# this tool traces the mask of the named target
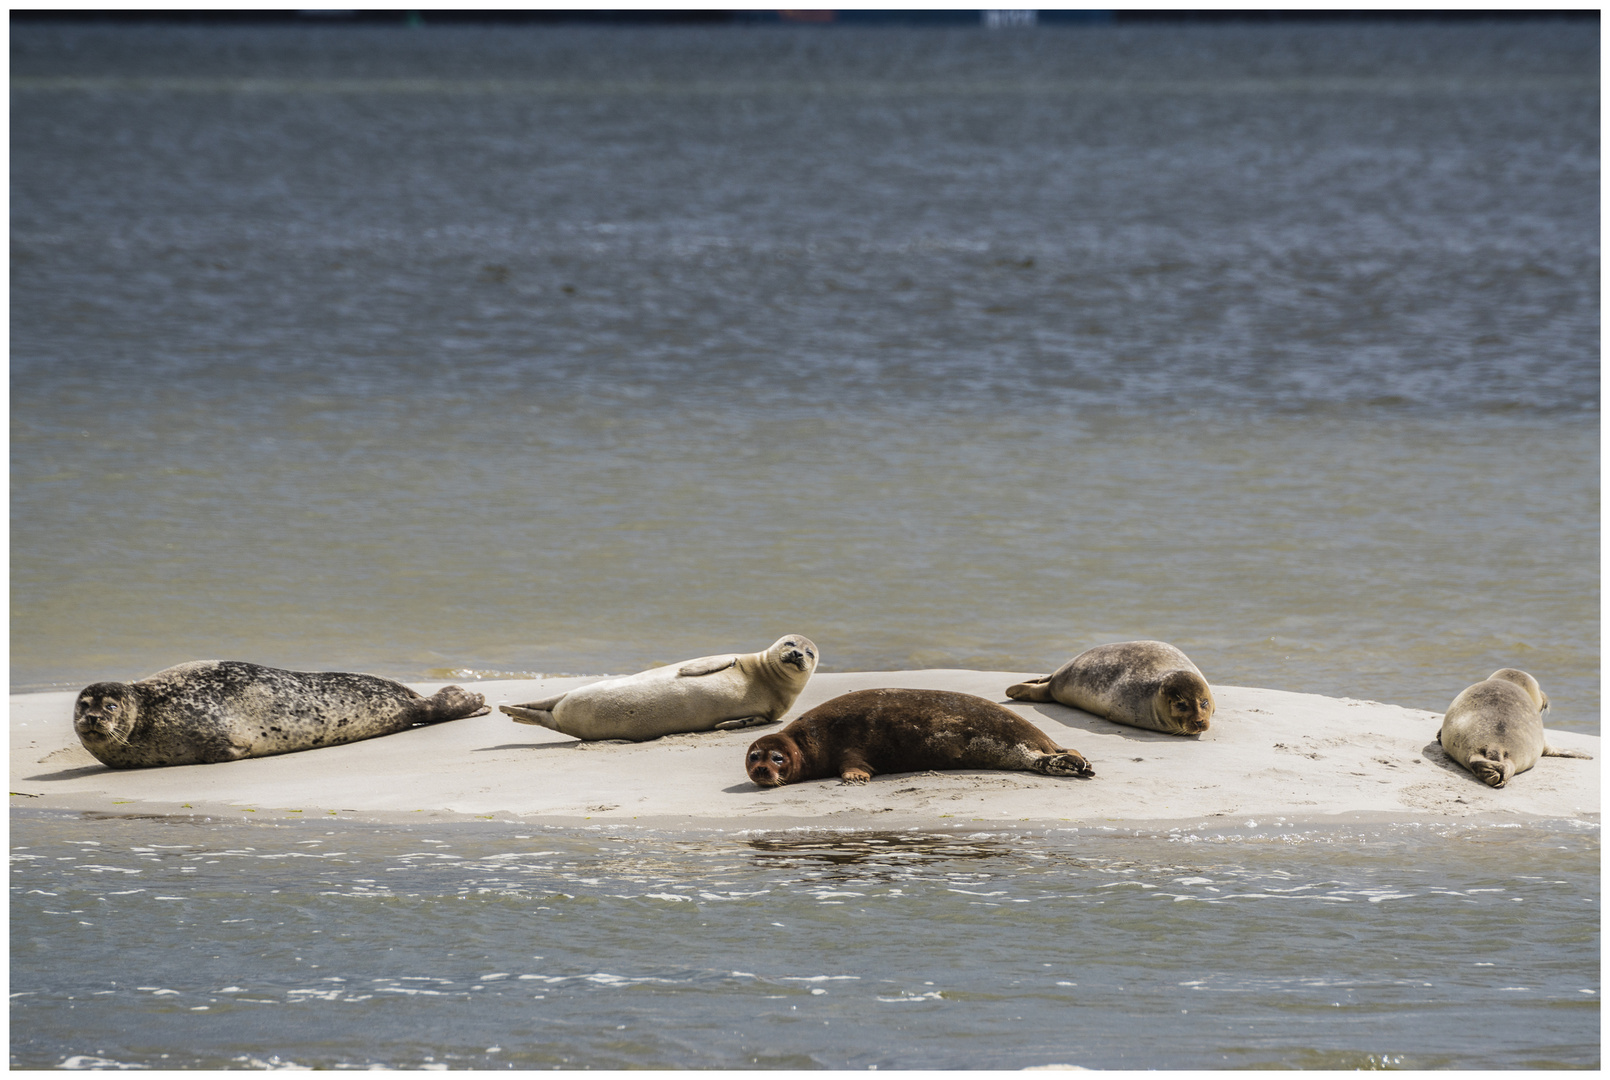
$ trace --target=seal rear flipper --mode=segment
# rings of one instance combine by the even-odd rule
[[[1051,676],[1047,675],[1008,687],[1005,692],[1008,697],[1014,700],[1049,703],[1053,701],[1050,688]]]
[[[1472,755],[1468,763],[1469,770],[1481,781],[1494,788],[1503,788],[1514,774],[1514,765],[1506,756],[1498,759],[1486,757],[1480,751]]]
[[[467,691],[456,685],[443,687],[425,701],[430,710],[421,722],[426,723],[442,722],[486,714],[491,711],[484,703],[483,694]]]
[[[555,730],[559,730],[556,720],[550,711],[529,706],[515,706],[503,705],[498,708],[517,722],[545,727]]]
[[[1593,760],[1593,756],[1583,751],[1575,750],[1559,750],[1545,745],[1541,756],[1549,756]]]
[[[1065,750],[1058,753],[1042,755],[1032,763],[1033,770],[1047,775],[1058,776],[1095,776],[1093,768],[1085,758],[1075,751]]]

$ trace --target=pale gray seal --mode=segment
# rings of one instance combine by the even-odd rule
[[[517,722],[544,726],[579,739],[644,741],[675,733],[742,728],[775,721],[788,711],[815,669],[819,653],[813,642],[800,635],[787,635],[762,652],[703,657],[622,677],[605,679],[539,702],[499,707]]]
[[[1216,707],[1209,685],[1197,667],[1177,648],[1161,641],[1133,641],[1096,646],[1076,655],[1053,674],[1008,687],[1005,694],[1016,700],[1043,702],[1055,701],[1119,723],[1179,735],[1194,735],[1206,731]]]
[[[398,732],[414,726],[485,714],[482,695],[449,685],[428,698],[399,683],[367,674],[288,671],[240,661],[197,661],[171,667],[132,683],[98,682],[83,689],[75,702],[74,727],[84,746],[99,760],[113,769],[223,762],[330,746]]]
[[[783,729],[754,741],[747,753],[744,765],[751,780],[763,788],[837,776],[850,785],[864,783],[876,774],[962,769],[1031,771],[1054,776],[1093,776],[1092,766],[1076,751],[1058,746],[1038,727],[997,703],[966,693],[926,689],[868,689],[840,695],[806,712]]]
[[[1447,709],[1437,739],[1450,758],[1493,788],[1503,788],[1514,774],[1531,769],[1542,756],[1592,759],[1585,752],[1555,750],[1547,745],[1541,714],[1549,708],[1548,699],[1533,676],[1518,669],[1504,668],[1460,692]]]

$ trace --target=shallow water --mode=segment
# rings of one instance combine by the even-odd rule
[[[1434,710],[1499,665],[1531,669],[1551,695],[1555,726],[1598,730],[1598,41],[1594,23],[1047,27],[1018,34],[953,28],[330,28],[15,27],[12,36],[12,688],[74,687],[208,656],[422,678],[512,672],[613,673],[809,633],[832,670],[948,665],[1045,671],[1092,643],[1153,636],[1182,645],[1214,681],[1379,699]]]
[[[1599,731],[1599,55],[1596,23],[1043,27],[1033,31],[735,28],[11,28],[11,687],[70,688],[209,656],[424,679],[529,672],[613,673],[808,633],[831,670],[944,666],[1045,671],[1092,643],[1152,636],[1181,645],[1215,682],[1370,698],[1433,710],[1500,665],[1532,670],[1552,697],[1551,726]],[[528,824],[275,826],[14,815],[12,1065],[828,1067],[1538,1067],[1598,1065],[1598,833],[1575,827],[1318,829],[1270,823],[1154,837],[1113,832],[765,837],[550,831]]]
[[[1105,1068],[1552,1068],[1599,1066],[1598,828],[1580,825],[1312,827],[1277,820],[1145,834],[1102,827],[1028,832],[668,834],[612,827],[567,832],[511,822],[380,827],[326,822],[250,826],[197,819],[14,815],[11,890],[12,1066],[537,1068],[1014,1068],[1055,1062]]]

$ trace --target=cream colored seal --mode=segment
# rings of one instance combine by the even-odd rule
[[[583,740],[648,740],[675,733],[744,728],[779,720],[793,704],[817,666],[818,650],[812,641],[800,635],[787,635],[762,652],[704,657],[623,677],[604,679],[547,700],[499,708],[518,722],[543,726]]]
[[[1533,675],[1517,669],[1504,668],[1460,692],[1448,707],[1437,739],[1449,757],[1491,787],[1503,788],[1514,774],[1531,769],[1542,756],[1592,759],[1585,752],[1555,750],[1547,745],[1542,719],[1550,704]]]
[[[1196,735],[1207,730],[1216,706],[1209,685],[1197,667],[1177,648],[1161,641],[1133,641],[1096,646],[1075,656],[1053,674],[1008,687],[1005,693],[1014,700],[1042,702],[1055,701],[1119,723],[1180,735]]]

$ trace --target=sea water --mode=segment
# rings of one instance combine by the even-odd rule
[[[1058,1063],[1104,1068],[1595,1068],[1599,1063],[1597,826],[1298,826],[1279,819],[1155,832],[1093,826],[1046,831],[812,832],[670,835],[612,825],[576,833],[515,822],[383,826],[323,823],[249,827],[199,819],[37,814],[14,826],[12,873],[12,1067],[321,1068],[1015,1068]]]
[[[78,688],[207,656],[420,679],[625,671],[808,633],[830,671],[948,666],[1034,671],[1100,642],[1153,636],[1182,646],[1213,681],[1381,700],[1432,711],[1500,665],[1532,670],[1552,697],[1551,726],[1598,732],[1599,55],[1594,21],[984,28],[12,27],[11,689]],[[552,834],[531,821],[369,832],[23,816],[13,818],[14,1064],[1165,1065],[1598,1064],[1596,837],[1574,825],[1262,833],[1185,836],[755,837]]]

